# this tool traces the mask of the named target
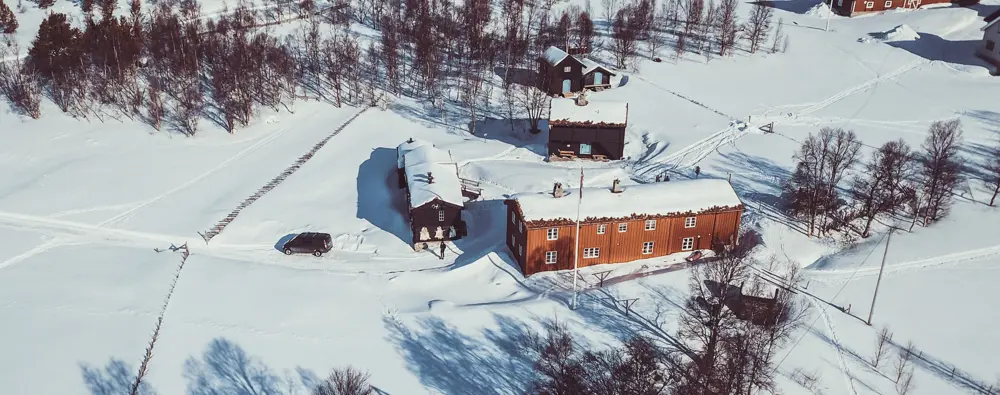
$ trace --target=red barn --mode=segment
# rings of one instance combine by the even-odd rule
[[[847,16],[851,16],[868,13],[879,12],[899,8],[910,9],[914,9],[931,4],[951,4],[952,0],[831,0],[831,7],[833,11],[841,15]]]
[[[558,183],[552,193],[519,194],[507,200],[506,243],[526,277],[541,271],[573,269],[575,255],[579,255],[578,265],[582,267],[599,264],[619,263],[662,256],[678,252],[708,249],[715,243],[730,244],[736,239],[744,206],[727,180],[700,179],[618,187],[617,179],[611,188],[584,188],[580,208],[579,249],[575,250],[578,189],[563,190]]]

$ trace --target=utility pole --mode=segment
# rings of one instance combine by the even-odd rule
[[[892,234],[896,227],[890,227],[888,235],[885,249],[881,264],[873,298],[867,322],[868,325],[871,326],[872,318],[875,306],[878,290],[883,273],[889,246],[891,239]]]
[[[582,202],[582,192],[584,177],[584,173],[581,165],[580,172],[580,182],[578,196],[578,205],[575,234],[574,261],[574,271],[572,308],[574,311],[577,307],[578,291],[577,285],[579,276],[578,271],[579,240],[580,226],[580,209]]]
[[[830,20],[832,16],[833,10],[833,1],[835,0],[829,0],[828,11],[828,12],[826,20],[826,26],[824,31],[829,31],[830,24]]]

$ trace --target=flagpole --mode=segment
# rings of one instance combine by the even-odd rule
[[[581,176],[579,185],[578,200],[577,215],[576,222],[575,239],[574,258],[573,291],[572,309],[575,310],[577,307],[577,301],[578,289],[577,285],[579,276],[578,271],[578,266],[580,223],[580,209],[582,202],[582,192],[584,176],[582,165],[580,171]]]

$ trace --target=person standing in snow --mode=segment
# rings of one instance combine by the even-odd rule
[[[697,179],[700,175],[701,171],[700,166],[696,166],[695,169],[695,173]]]
[[[444,255],[446,248],[446,246],[444,242],[441,242],[440,245],[440,254],[439,259],[443,260],[444,259]]]

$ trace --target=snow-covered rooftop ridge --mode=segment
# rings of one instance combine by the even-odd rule
[[[580,221],[595,221],[601,219],[653,216],[668,216],[703,212],[718,208],[735,207],[742,204],[729,182],[722,179],[698,179],[623,186],[623,192],[611,193],[611,186],[599,188],[584,188],[580,205]],[[566,196],[554,198],[551,191],[532,193],[517,194],[512,198],[517,201],[525,221],[556,220],[576,221],[579,188],[565,188]]]
[[[583,106],[577,105],[575,99],[552,99],[549,118],[549,125],[560,125],[601,124],[617,126],[625,126],[627,121],[628,107],[627,102],[609,101],[596,101],[588,99],[588,103]]]
[[[441,201],[463,207],[464,202],[461,190],[461,185],[457,172],[457,166],[448,151],[442,150],[425,141],[414,140],[403,144],[398,147],[399,161],[405,173],[409,192],[410,208],[417,208],[437,199]]]
[[[599,68],[603,69],[611,73],[611,71],[606,67],[588,58],[580,58],[579,61],[584,65],[583,74],[585,75]]]
[[[543,54],[543,58],[548,64],[553,66],[558,64],[571,55],[568,54],[568,53],[554,46],[550,46]]]

